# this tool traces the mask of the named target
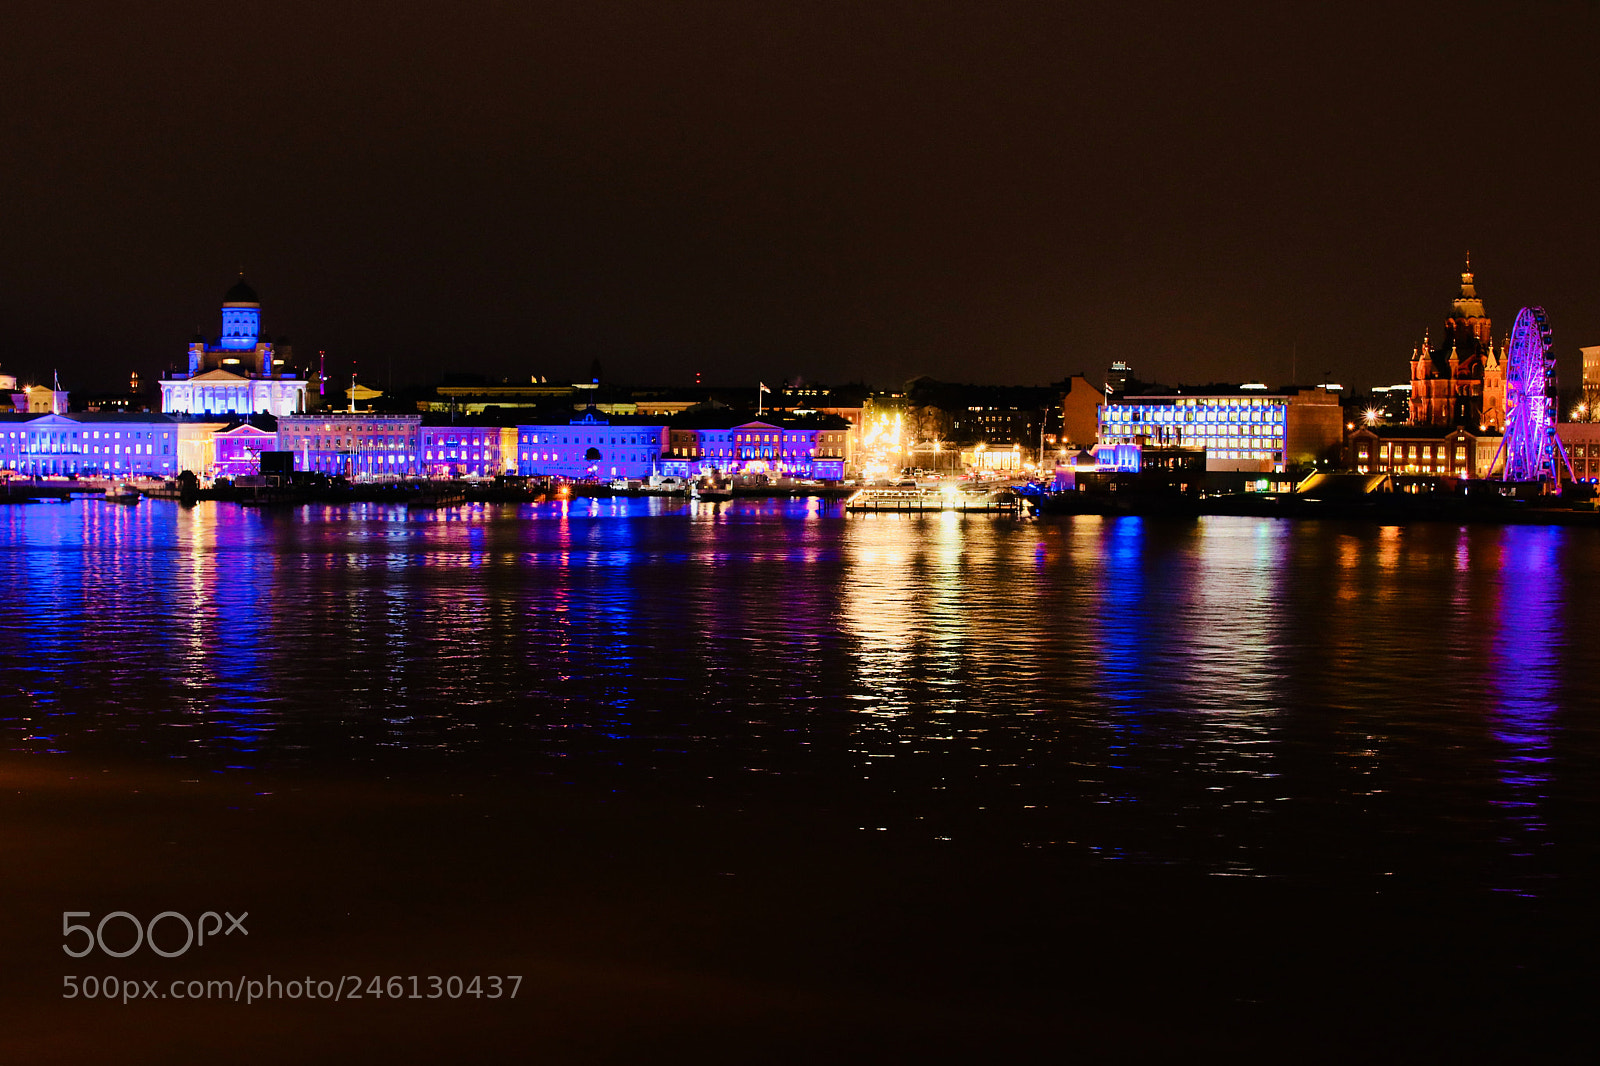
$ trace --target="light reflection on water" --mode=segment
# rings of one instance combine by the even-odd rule
[[[1443,866],[1470,868],[1489,885],[1528,894],[1600,838],[1577,812],[1595,811],[1595,646],[1582,638],[1599,580],[1589,531],[1525,527],[1372,526],[1219,518],[1190,522],[1089,518],[1036,522],[953,515],[849,517],[819,501],[705,503],[576,499],[562,504],[413,511],[383,506],[257,510],[149,502],[123,509],[97,502],[0,508],[0,574],[10,592],[0,613],[0,713],[12,751],[122,754],[230,767],[338,768],[348,762],[439,759],[626,787],[805,800],[845,812],[866,828],[930,839],[983,835],[1021,845],[1075,849],[1102,860],[1197,864],[1218,874],[1384,877]]]

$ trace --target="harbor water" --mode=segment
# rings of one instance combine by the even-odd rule
[[[49,830],[45,808],[11,800],[12,852],[41,855],[48,835],[138,823],[135,795],[170,796],[149,839],[182,851],[185,825],[250,843],[253,860],[218,852],[206,884],[315,924],[344,909],[265,861],[314,870],[362,847],[399,901],[376,926],[324,936],[364,958],[374,936],[426,919],[470,939],[481,914],[522,914],[489,938],[514,955],[555,936],[546,903],[601,897],[631,933],[564,939],[545,980],[568,996],[583,965],[626,956],[685,1001],[652,1022],[563,1030],[582,1010],[543,1017],[548,1037],[579,1058],[698,1051],[717,1058],[716,1030],[807,1059],[840,1046],[971,1050],[1055,1046],[1161,1054],[1323,1026],[1331,1046],[1518,1042],[1552,1032],[1595,987],[1586,964],[1600,864],[1599,540],[1591,529],[1430,523],[1393,525],[1271,519],[852,514],[827,501],[614,500],[413,510],[377,505],[277,508],[86,501],[0,508],[0,735],[16,797],[93,784],[81,821]],[[176,867],[124,854],[79,895],[178,892]],[[72,885],[42,864],[16,893],[29,923],[50,924]],[[488,1061],[514,1045],[506,1011],[463,1044]],[[47,928],[12,948],[50,973],[60,956]],[[532,872],[537,851],[586,871],[557,889]],[[471,874],[423,893],[412,866],[436,861]],[[263,1053],[303,1053],[285,1021],[259,1036]],[[770,996],[743,1008],[699,980]]]

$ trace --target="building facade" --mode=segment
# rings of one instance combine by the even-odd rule
[[[25,388],[13,394],[13,408],[16,414],[44,414],[49,413],[65,415],[69,412],[68,392],[42,385],[34,385]]]
[[[1098,443],[1205,449],[1210,470],[1238,469],[1283,472],[1291,464],[1311,464],[1336,454],[1343,437],[1342,410],[1335,395],[1325,389],[1286,389],[1276,393],[1267,392],[1265,386],[1243,386],[1194,394],[1171,393],[1128,397],[1100,406]]]
[[[265,451],[278,451],[278,433],[245,423],[212,433],[213,462],[209,471],[196,471],[197,473],[208,472],[217,477],[232,478],[260,474],[260,454]]]
[[[1557,432],[1572,466],[1572,475],[1582,481],[1593,483],[1600,482],[1600,422],[1579,422],[1575,423],[1558,423]]]
[[[423,473],[421,442],[422,416],[337,412],[324,412],[314,415],[294,415],[278,418],[277,450],[293,452],[295,469],[351,479],[396,476],[416,476]]]
[[[647,416],[605,415],[590,411],[565,423],[522,424],[516,427],[516,471],[527,476],[551,476],[575,479],[641,479],[663,472],[661,466],[668,439],[668,427],[663,419]]]
[[[1460,293],[1454,301],[1439,342],[1435,345],[1426,332],[1421,345],[1413,350],[1411,359],[1410,424],[1419,426],[1462,427],[1483,431],[1503,427],[1505,415],[1505,346],[1491,343],[1491,320],[1477,294],[1469,261],[1461,277]]]
[[[261,337],[261,306],[256,292],[241,278],[225,295],[221,310],[221,333],[212,344],[197,335],[188,347],[187,372],[169,374],[160,381],[164,414],[247,416],[260,413],[284,416],[306,411],[307,381],[280,370],[292,355],[285,340],[275,344]]]
[[[670,428],[669,451],[662,459],[662,473],[680,476],[696,476],[708,473],[829,480],[841,480],[849,463],[853,426],[842,417],[818,415],[792,419],[750,419],[746,416],[730,415],[720,419],[689,419]]]
[[[843,417],[815,415],[792,419],[752,419],[740,413],[694,412],[670,421],[648,416],[608,416],[592,411],[563,424],[526,424],[517,427],[517,471],[525,475],[581,479],[644,478],[653,475],[695,477],[705,474],[784,476],[823,480],[841,480],[848,460],[853,426]]]
[[[156,414],[90,414],[64,415],[53,414],[0,416],[0,470],[23,476],[148,476],[171,477],[178,473],[178,426],[174,418]]]
[[[1057,442],[1059,451],[1065,451],[1067,444],[1081,449],[1090,445],[1098,438],[1098,415],[1100,406],[1107,401],[1107,394],[1091,385],[1083,375],[1074,375],[1067,381],[1067,390],[1061,400],[1061,440]]]
[[[1501,439],[1501,435],[1476,432],[1463,428],[1447,429],[1417,426],[1362,427],[1352,432],[1348,445],[1348,467],[1360,474],[1427,475],[1472,479],[1488,477],[1492,472]]]
[[[514,459],[502,453],[502,427],[495,425],[452,423],[436,424],[426,423],[421,426],[419,445],[423,472],[429,477],[442,478],[467,477],[492,477],[518,469]]]

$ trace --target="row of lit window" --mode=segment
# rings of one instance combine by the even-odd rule
[[[36,460],[21,463],[23,468],[42,469],[47,466],[52,467],[59,467],[67,472],[88,472],[101,469],[101,465],[86,462],[80,466],[77,462]],[[122,459],[108,460],[104,463],[107,468],[119,470],[124,466]],[[170,469],[173,462],[169,459],[159,464],[150,463],[146,469],[152,469],[158,466],[163,469]],[[127,464],[130,471],[136,466],[130,458]]]
[[[631,455],[616,455],[598,460],[586,460],[581,453],[574,453],[565,456],[557,453],[535,453],[521,452],[522,461],[590,462],[613,461],[642,463],[652,461],[653,457],[648,457],[641,453],[635,453]]]
[[[1284,422],[1287,413],[1281,408],[1274,409],[1182,410],[1166,407],[1107,407],[1103,409],[1102,423],[1265,423],[1274,424]]]
[[[126,454],[154,455],[154,444],[104,445],[79,445],[78,447],[64,446],[57,442],[55,447],[38,445],[24,449],[24,454],[124,454],[124,446],[127,450]],[[161,454],[169,454],[169,444],[162,443]]]
[[[1397,461],[1405,456],[1416,460],[1419,456],[1426,461],[1434,460],[1437,448],[1437,458],[1442,461],[1446,458],[1447,450],[1446,445],[1404,445],[1394,444],[1392,455]],[[1380,459],[1386,460],[1391,457],[1391,445],[1381,442],[1378,453]],[[1465,446],[1457,445],[1454,451],[1454,460],[1461,461],[1467,459],[1467,450]],[[1357,449],[1358,458],[1365,459],[1369,456],[1368,448],[1364,445]]]
[[[3,435],[6,439],[29,438],[55,440],[102,440],[102,431],[80,431],[69,431],[64,431],[48,431],[26,430],[21,432],[13,432]],[[128,434],[129,439],[152,439],[158,435],[155,431],[138,432],[131,430]],[[105,431],[103,440],[120,440],[124,435],[120,432]],[[159,435],[165,437],[170,436],[170,431]]]
[[[1358,463],[1356,468],[1358,473],[1364,474],[1373,472],[1427,474],[1447,474],[1451,472],[1448,464],[1442,461],[1437,464],[1409,462],[1403,464],[1398,459],[1392,464],[1380,461],[1375,470],[1371,469],[1367,463]],[[1453,472],[1458,476],[1466,476],[1466,467],[1458,465]]]
[[[603,437],[599,439],[598,443],[603,444],[639,446],[654,443],[654,438],[649,436],[635,435],[636,436],[613,437],[608,441]],[[558,442],[552,433],[544,443],[549,444],[561,443],[566,444],[592,444],[597,442],[592,438],[586,438],[581,441],[574,437],[570,439],[564,436]],[[526,444],[540,444],[540,433],[533,434],[522,434],[521,443]]]

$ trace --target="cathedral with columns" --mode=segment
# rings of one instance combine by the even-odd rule
[[[221,309],[221,332],[213,344],[197,334],[188,347],[187,373],[168,373],[160,382],[163,413],[176,414],[246,417],[253,414],[291,415],[306,410],[307,381],[280,370],[292,354],[286,341],[272,342],[261,336],[261,306],[257,294],[241,275],[236,284],[225,294]]]
[[[1491,321],[1477,293],[1469,257],[1461,279],[1461,286],[1437,345],[1426,332],[1421,345],[1412,352],[1411,365],[1410,424],[1422,426],[1461,427],[1478,431],[1502,429],[1505,418],[1505,343],[1496,346],[1491,339]]]

